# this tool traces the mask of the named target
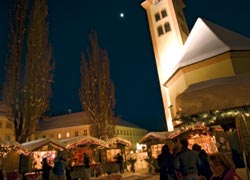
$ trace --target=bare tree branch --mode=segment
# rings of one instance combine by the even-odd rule
[[[105,137],[109,138],[114,136],[114,129],[115,125],[113,109],[114,109],[115,105],[114,86],[112,81],[110,78],[110,70],[109,59],[108,54],[106,50],[99,47],[97,35],[96,31],[92,31],[89,37],[90,43],[90,47],[86,51],[87,56],[82,52],[81,81],[81,85],[79,94],[81,99],[82,107],[89,115],[91,126],[91,133],[93,136],[98,138]]]

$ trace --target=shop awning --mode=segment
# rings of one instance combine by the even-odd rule
[[[202,113],[215,110],[219,110],[235,108],[250,105],[250,74],[241,74],[243,75],[238,75],[231,77],[220,78],[206,81],[190,85],[183,93],[176,97],[176,102],[177,108],[181,114],[181,115],[186,116]]]

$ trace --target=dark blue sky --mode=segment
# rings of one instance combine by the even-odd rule
[[[50,38],[54,51],[54,56],[56,63],[50,114],[58,115],[67,113],[67,109],[72,109],[72,112],[81,111],[81,107],[78,94],[80,83],[80,55],[85,49],[88,44],[88,35],[91,29],[95,29],[99,37],[100,45],[107,49],[110,58],[111,78],[115,85],[116,106],[115,110],[115,114],[144,128],[154,131],[159,130],[165,130],[166,126],[158,79],[146,14],[145,10],[141,6],[142,0],[110,0],[106,1],[100,0],[94,1],[72,0],[74,1],[63,0],[58,1],[49,1],[49,18]],[[201,17],[222,26],[246,36],[250,37],[250,13],[249,9],[250,5],[250,0],[233,1],[223,0],[204,0],[200,1],[194,0],[185,0],[186,5],[185,12],[189,28],[192,28],[197,18]],[[6,56],[8,30],[7,25],[7,0],[0,0],[0,83],[3,78],[3,67]],[[124,18],[119,17],[120,12],[125,14]]]

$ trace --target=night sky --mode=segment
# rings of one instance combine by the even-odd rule
[[[85,50],[88,45],[88,35],[91,29],[97,30],[100,46],[106,49],[109,54],[111,73],[111,78],[114,83],[116,100],[115,115],[151,131],[157,131],[166,130],[166,125],[158,78],[151,40],[146,13],[146,12],[141,6],[142,0],[109,0],[105,1],[101,0],[72,0],[74,1],[62,0],[59,1],[49,0],[49,17],[50,41],[53,47],[53,51],[56,64],[54,76],[53,93],[51,100],[49,115],[58,115],[65,114],[69,108],[74,112],[82,111],[78,93],[80,85],[80,65],[81,61],[80,54]],[[250,37],[250,13],[249,9],[250,5],[250,0],[231,1],[225,0],[204,0],[200,1],[194,0],[185,0],[186,6],[184,12],[186,16],[189,28],[192,28],[197,18],[201,17],[245,36]],[[3,76],[3,68],[7,50],[8,25],[7,14],[7,0],[0,0],[0,82],[2,82]],[[120,17],[120,13],[124,13],[124,18]]]

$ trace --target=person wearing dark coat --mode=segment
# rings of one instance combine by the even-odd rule
[[[167,144],[164,145],[163,145],[161,154],[159,156],[158,154],[158,159],[157,159],[159,167],[160,167],[160,180],[177,180],[175,172],[174,165],[173,155],[171,155],[169,148]]]
[[[47,160],[47,158],[43,158],[42,163],[42,173],[43,171],[42,178],[44,180],[49,180],[50,178],[50,172],[52,168],[48,163]]]
[[[208,158],[208,154],[202,149],[200,145],[197,144],[193,144],[192,149],[193,150],[197,152],[201,162],[199,166],[198,167],[198,175],[204,177],[205,177],[206,180],[210,180],[211,175],[212,177],[212,172],[209,165],[207,158]]]
[[[124,172],[123,163],[123,159],[122,154],[121,156],[118,152],[117,157],[117,162],[119,166],[120,173],[123,174]]]

